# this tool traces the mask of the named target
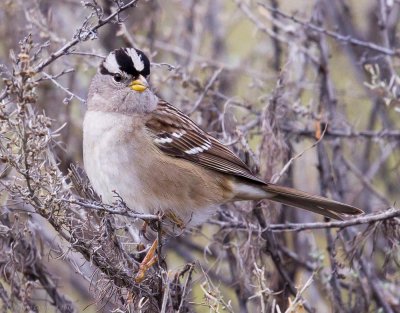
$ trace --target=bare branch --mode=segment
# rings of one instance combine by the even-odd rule
[[[259,2],[259,5],[276,14],[280,16],[290,20],[304,27],[328,36],[333,38],[341,42],[359,46],[385,54],[391,56],[399,56],[400,54],[398,51],[378,45],[373,43],[360,40],[352,37],[348,35],[343,35],[326,29],[308,22],[301,21],[301,20],[293,16],[287,14],[278,9],[269,6]]]
[[[68,42],[62,47],[60,49],[53,53],[46,59],[41,62],[35,66],[34,71],[39,72],[43,70],[47,66],[56,60],[60,57],[66,54],[69,50],[80,42],[83,38],[77,37],[72,40]],[[89,29],[88,33],[95,33],[98,29],[112,21],[115,17],[119,15],[124,11],[134,6],[139,0],[131,0],[126,4],[119,6],[117,10],[104,19],[99,19],[98,23],[94,26]]]

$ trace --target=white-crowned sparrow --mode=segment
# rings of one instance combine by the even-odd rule
[[[213,213],[218,205],[231,201],[267,199],[314,212],[338,220],[344,215],[351,215],[363,213],[359,208],[322,197],[313,195],[294,189],[265,182],[252,174],[247,166],[231,151],[217,140],[197,126],[191,119],[179,110],[157,96],[150,90],[146,78],[150,73],[150,62],[143,52],[133,48],[121,48],[110,53],[100,66],[91,83],[88,96],[88,107],[83,124],[84,132],[83,146],[85,169],[95,190],[105,203],[113,203],[116,191],[131,209],[142,213],[170,212],[184,222],[193,225],[199,224]]]

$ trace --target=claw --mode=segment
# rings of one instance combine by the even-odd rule
[[[136,275],[135,280],[136,283],[140,283],[144,280],[146,272],[156,263],[158,259],[157,255],[155,255],[158,245],[158,239],[156,239],[153,243],[146,255],[141,263],[139,267],[139,269]]]

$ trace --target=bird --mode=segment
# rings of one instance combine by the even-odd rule
[[[362,214],[362,210],[354,206],[291,188],[267,182],[252,173],[248,166],[226,146],[204,130],[180,110],[155,94],[149,84],[150,62],[148,58],[141,50],[134,48],[120,48],[110,52],[100,65],[90,84],[87,100],[87,109],[83,123],[83,152],[84,166],[92,186],[103,202],[113,204],[116,194],[121,197],[128,207],[138,213],[152,214],[160,212],[187,227],[201,224],[216,212],[220,205],[233,201],[266,199],[320,214],[326,217],[340,220],[349,215]]]

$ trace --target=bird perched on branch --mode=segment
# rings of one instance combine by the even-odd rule
[[[142,51],[132,48],[122,48],[111,52],[101,64],[91,83],[88,96],[88,106],[83,125],[84,137],[83,144],[85,168],[93,187],[105,203],[113,203],[115,190],[129,207],[136,212],[149,213],[163,212],[168,217],[185,224],[195,225],[202,222],[215,212],[218,205],[233,201],[266,199],[317,213],[330,218],[341,219],[343,215],[353,215],[363,213],[356,207],[294,189],[266,182],[255,176],[241,159],[225,146],[198,126],[185,114],[153,93],[146,79],[150,74],[150,62]]]

